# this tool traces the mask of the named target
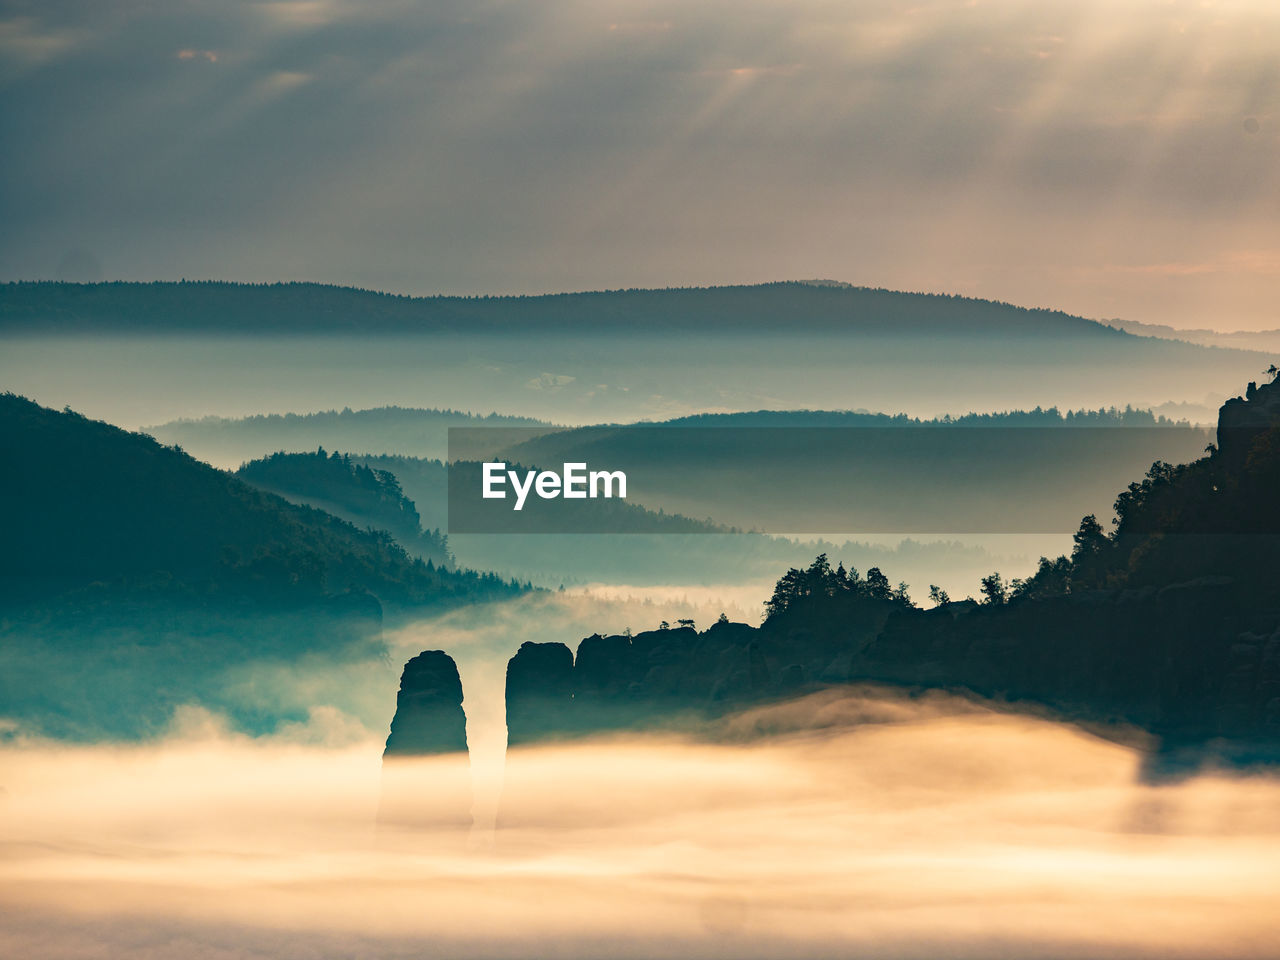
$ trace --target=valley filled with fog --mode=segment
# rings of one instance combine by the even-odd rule
[[[502,827],[457,828],[436,794],[422,797],[421,813],[446,825],[406,833],[372,827],[380,787],[378,738],[323,724],[257,741],[229,733],[209,717],[186,716],[169,737],[147,744],[92,747],[47,743],[0,748],[5,770],[0,893],[9,915],[0,928],[0,951],[36,960],[107,955],[278,958],[353,955],[379,959],[420,955],[422,947],[459,957],[524,957],[532,944],[563,957],[621,956],[990,958],[1270,956],[1280,843],[1276,781],[1207,774],[1178,784],[1141,784],[1133,750],[1056,724],[939,696],[910,702],[871,688],[779,707],[786,716],[729,718],[745,727],[766,721],[781,732],[764,741],[710,745],[672,737],[629,738],[529,748],[508,763]],[[455,758],[422,759],[424,783],[449,777]]]
[[[927,684],[859,681],[858,657],[884,649],[886,617],[991,610],[1059,575],[1046,558],[1079,556],[1087,511],[1107,530],[1116,498],[1155,461],[1184,464],[1213,449],[1219,403],[1259,369],[1259,356],[1084,329],[1081,336],[864,336],[748,331],[739,336],[594,334],[378,336],[241,334],[9,336],[0,367],[9,400],[20,437],[62,436],[33,457],[27,497],[61,519],[47,551],[38,524],[28,535],[54,570],[79,584],[63,600],[38,579],[29,602],[16,578],[2,656],[8,712],[0,729],[0,897],[12,917],[0,925],[0,952],[16,956],[398,957],[431,949],[461,957],[590,956],[791,957],[1265,957],[1273,944],[1280,789],[1271,773],[1195,745],[1194,761],[1156,763],[1160,737],[1106,706]],[[711,649],[710,704],[643,725],[508,745],[511,659],[525,648],[574,650],[583,639],[639,644]],[[635,481],[630,527],[532,533],[450,530],[450,429],[493,430],[493,455],[547,465],[578,456],[660,468],[658,484]],[[444,651],[457,666],[466,728],[463,748],[384,769],[379,760],[408,681],[401,668],[424,651]],[[843,629],[839,613],[767,631],[785,585],[811,576],[866,593],[882,612],[836,657],[813,637]],[[813,430],[812,455],[840,428],[876,430],[871,465],[836,459],[828,473],[758,438]],[[196,574],[164,570],[146,550],[180,528],[207,557]],[[123,497],[143,517],[157,497],[156,528],[141,538],[93,514]],[[812,663],[765,662],[757,643],[793,643]],[[683,669],[666,650],[622,694]],[[761,627],[763,639],[720,650],[707,637]],[[784,498],[805,508],[801,527],[767,519]],[[940,670],[947,651],[926,646],[918,666]],[[762,670],[769,694],[732,693]],[[699,462],[702,438],[738,437]],[[216,554],[223,525],[240,539]],[[595,424],[662,424],[599,432]]]
[[[779,0],[93,2],[16,0],[0,10],[0,959],[26,960],[1267,960],[1280,954],[1280,73],[1280,5],[1273,0]]]

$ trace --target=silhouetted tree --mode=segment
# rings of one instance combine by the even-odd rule
[[[1073,559],[1095,554],[1106,544],[1107,538],[1095,515],[1091,514],[1082,518],[1078,530],[1073,536]]]
[[[846,569],[842,564],[833,572],[825,554],[820,554],[807,569],[792,568],[777,581],[773,594],[766,604],[766,619],[803,607],[809,609],[826,611],[830,601],[847,604],[871,600],[897,602],[912,607],[907,584],[901,582],[897,588],[892,588],[888,579],[877,567],[869,571],[866,580],[861,580],[856,569]]]
[[[873,567],[868,570],[866,582],[868,595],[873,599],[883,600],[892,599],[893,595],[888,579],[878,567]]]
[[[1015,578],[1010,585],[1009,599],[1033,598],[1038,599],[1063,595],[1070,591],[1073,574],[1073,565],[1071,560],[1064,556],[1051,560],[1042,555],[1035,573],[1024,580]]]
[[[983,603],[989,605],[1000,605],[1006,603],[1008,598],[1008,590],[998,570],[981,579],[981,591],[984,597]]]

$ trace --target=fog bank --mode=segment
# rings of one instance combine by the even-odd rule
[[[123,955],[150,957],[529,956],[835,957],[1266,956],[1279,929],[1273,910],[1280,884],[1280,781],[1209,774],[1180,784],[1141,785],[1134,751],[1046,721],[1004,715],[941,695],[911,701],[857,691],[829,694],[728,720],[730,731],[775,736],[716,747],[670,738],[637,738],[522,749],[509,759],[504,807],[519,802],[521,826],[497,830],[488,844],[457,830],[375,831],[380,742],[320,746],[236,737],[199,724],[152,746],[78,747],[26,741],[5,746],[0,844],[0,953],[31,958]]]

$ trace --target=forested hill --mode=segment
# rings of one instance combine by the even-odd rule
[[[627,333],[651,331],[826,332],[860,331],[890,336],[947,334],[999,336],[1012,334],[1075,338],[1104,343],[1138,339],[1111,327],[1062,312],[957,296],[790,282],[743,286],[625,290],[530,296],[472,297],[409,297],[352,288],[309,283],[250,284],[183,282],[74,284],[55,282],[11,282],[0,286],[0,331],[55,331],[295,333],[328,332],[421,333],[425,332],[510,333],[555,329]]]
[[[236,472],[236,476],[254,486],[299,503],[317,507],[361,527],[387,531],[411,553],[436,563],[451,564],[446,537],[438,527],[424,531],[421,517],[415,503],[406,496],[395,474],[388,470],[368,466],[347,454],[327,453],[322,448],[312,453],[277,453],[243,464]]]
[[[489,575],[452,571],[412,558],[386,534],[359,529],[320,510],[295,505],[196,460],[179,449],[70,412],[57,412],[10,393],[0,395],[0,448],[5,451],[4,473],[0,476],[0,516],[5,534],[0,552],[0,579],[14,587],[13,601],[30,589],[64,589],[96,583],[139,589],[233,598],[239,595],[279,603],[304,603],[352,590],[370,592],[386,604],[420,605],[511,594],[519,588]]]
[[[736,413],[716,413],[698,414],[667,420],[652,426],[708,427],[975,427],[1189,427],[1189,423],[1157,415],[1148,409],[1120,408],[1083,409],[1062,411],[1055,407],[1043,408],[1038,406],[1033,409],[976,413],[925,419],[906,415],[861,411],[803,410],[764,410]]]

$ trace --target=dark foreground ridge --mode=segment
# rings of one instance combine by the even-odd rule
[[[525,644],[510,662],[507,680],[509,742],[514,745],[621,729],[688,728],[751,704],[797,696],[830,685],[874,680],[910,688],[946,688],[1054,712],[1087,723],[1136,725],[1155,735],[1161,747],[1154,765],[1214,757],[1229,762],[1275,761],[1280,752],[1280,389],[1280,379],[1223,405],[1216,444],[1204,458],[1181,466],[1159,463],[1117,497],[1115,529],[1108,535],[1092,516],[1082,521],[1071,557],[1042,558],[1034,576],[1007,584],[996,573],[984,580],[983,599],[954,602],[935,592],[935,607],[921,610],[879,571],[832,570],[824,555],[806,570],[793,569],[780,580],[761,628],[722,622],[699,633],[691,627],[583,639],[574,657],[564,644]]]

